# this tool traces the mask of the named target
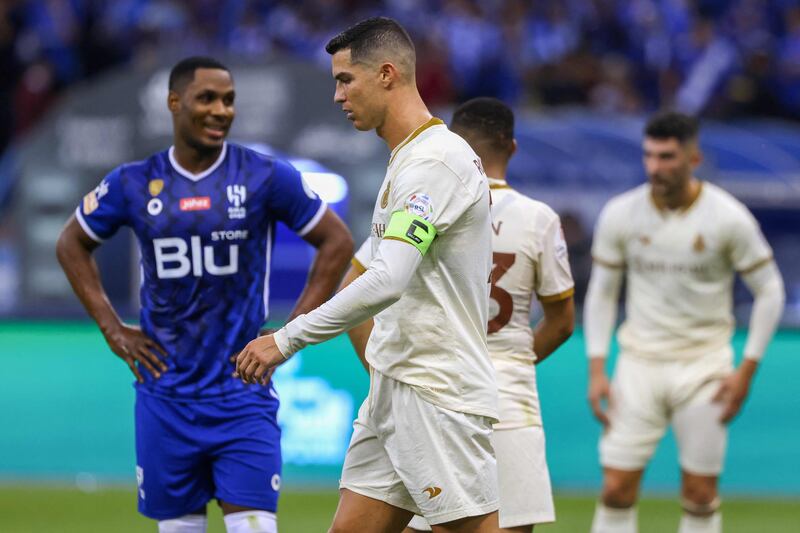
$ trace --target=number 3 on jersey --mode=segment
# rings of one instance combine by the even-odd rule
[[[494,300],[498,305],[499,311],[488,323],[488,333],[491,334],[496,332],[503,328],[511,319],[513,308],[513,301],[511,295],[505,290],[497,286],[498,281],[502,278],[515,262],[516,255],[512,253],[505,253],[495,252],[493,255],[493,266],[491,274],[491,283],[490,298]]]

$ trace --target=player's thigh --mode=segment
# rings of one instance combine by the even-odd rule
[[[253,509],[275,513],[281,485],[281,468],[280,429],[277,422],[277,402],[254,402],[239,407],[220,405],[220,409],[213,414],[216,421],[212,468],[215,489],[214,496],[226,504],[222,509],[231,512]]]
[[[555,514],[549,473],[546,461],[544,432],[542,427],[524,427],[513,429],[495,430],[491,438],[497,461],[499,493],[499,519],[500,531],[518,533],[531,531],[534,524],[555,521]],[[432,531],[431,527],[423,517],[416,515],[409,524],[409,528],[414,531]]]
[[[375,410],[374,417],[378,424],[377,430],[383,441],[391,462],[421,514],[433,525],[491,513],[497,509],[497,468],[491,441],[491,423],[488,418],[449,410],[424,401],[410,386],[397,382],[385,384],[393,391],[385,391],[384,397],[391,396],[391,402],[385,402]],[[388,422],[393,426],[391,432],[383,428]]]
[[[213,496],[213,482],[210,463],[205,448],[203,429],[194,425],[194,414],[191,404],[173,402],[137,392],[135,411],[138,500],[139,511],[146,516],[159,520],[171,519],[203,510],[206,504]]]
[[[540,425],[513,429],[495,430],[492,439],[497,459],[500,502],[499,507],[499,522],[501,528],[510,528],[555,521],[555,514],[550,477],[546,459],[544,430]]]
[[[638,470],[644,468],[652,456],[659,442],[666,432],[669,422],[667,399],[663,391],[667,390],[664,380],[669,378],[669,374],[665,372],[664,365],[623,354],[618,358],[612,382],[610,403],[608,412],[610,423],[601,436],[599,447],[601,463],[604,467],[626,470]]]
[[[402,531],[412,516],[412,512],[389,504],[383,501],[373,498],[342,488],[340,492],[340,498],[330,531],[332,533],[347,533],[357,531],[367,533],[396,533]]]
[[[701,476],[718,476],[722,470],[727,446],[728,428],[720,419],[724,405],[711,399],[720,385],[718,381],[710,381],[699,389],[690,400],[676,408],[672,417],[672,423],[678,449],[681,468],[685,471]]]
[[[367,398],[360,407],[342,469],[340,488],[365,497],[381,501],[392,506],[414,512],[418,510],[416,504],[409,494],[384,447],[384,443],[379,439],[373,426],[370,413],[370,398]]]
[[[499,530],[497,510],[489,513],[477,516],[471,516],[448,522],[439,524],[432,526],[433,533],[495,533]]]

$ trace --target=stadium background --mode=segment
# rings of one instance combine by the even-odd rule
[[[375,135],[355,132],[333,103],[326,39],[352,22],[375,13],[396,17],[410,30],[419,50],[418,80],[423,96],[437,115],[447,120],[454,105],[476,95],[499,96],[516,108],[519,152],[512,161],[509,180],[516,188],[550,203],[562,215],[580,304],[589,275],[591,231],[599,208],[612,195],[643,181],[639,143],[646,114],[666,105],[702,116],[706,161],[698,175],[730,190],[753,210],[773,246],[786,282],[787,306],[782,328],[763,363],[743,415],[734,424],[723,487],[729,531],[794,531],[800,520],[800,403],[795,386],[800,367],[800,105],[800,3],[793,0],[603,0],[519,1],[325,0],[288,2],[244,0],[5,0],[0,7],[0,365],[0,531],[128,531],[147,530],[147,523],[134,514],[133,393],[127,369],[110,354],[96,328],[88,322],[55,262],[53,247],[58,231],[82,195],[116,164],[143,157],[170,144],[171,125],[165,106],[167,72],[174,61],[188,54],[211,53],[230,64],[237,86],[237,118],[230,140],[289,157],[303,170],[312,186],[344,216],[358,241],[366,236],[376,188],[385,168],[387,149]],[[332,515],[337,478],[355,410],[366,392],[367,380],[345,338],[303,352],[276,375],[284,434],[286,531],[320,531]],[[544,531],[585,531],[600,478],[595,449],[598,430],[585,403],[585,363],[580,331],[538,372],[551,465],[561,525]],[[136,319],[136,250],[129,234],[123,231],[99,251],[100,268],[113,302],[126,318]],[[272,280],[272,321],[281,322],[303,283],[311,251],[286,231],[279,235]],[[673,495],[678,479],[672,439],[665,441],[644,481],[653,520],[644,531],[674,531],[678,504],[657,499]],[[737,285],[735,314],[745,327],[751,300]],[[92,522],[87,515],[118,507],[124,515]],[[41,508],[38,525],[25,510]],[[316,525],[299,521],[318,512]]]

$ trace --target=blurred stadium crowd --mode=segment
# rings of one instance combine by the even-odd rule
[[[577,105],[610,112],[638,113],[667,105],[692,113],[719,118],[746,115],[777,116],[800,119],[800,0],[293,0],[2,0],[0,12],[0,152],[14,136],[30,128],[64,88],[118,65],[153,62],[164,49],[186,54],[229,52],[241,57],[262,57],[272,53],[287,53],[329,67],[323,46],[334,30],[363,17],[381,13],[396,18],[410,29],[418,46],[420,89],[431,106],[461,101],[477,95],[493,95],[513,104],[531,107]]]

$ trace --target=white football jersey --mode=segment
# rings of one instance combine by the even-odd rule
[[[541,424],[534,362],[536,358],[530,319],[531,304],[534,294],[541,302],[551,302],[571,297],[574,291],[574,284],[569,266],[567,249],[558,215],[547,205],[516,192],[502,181],[489,179],[492,198],[492,237],[493,265],[488,328],[488,346],[495,368],[498,387],[499,423],[495,424],[495,429],[507,429]]]
[[[730,342],[734,326],[732,290],[735,272],[746,273],[766,264],[772,259],[772,252],[755,219],[745,206],[724,190],[704,181],[698,197],[687,209],[672,211],[659,209],[653,201],[649,184],[642,185],[611,199],[601,213],[596,228],[592,251],[595,262],[611,267],[625,268],[627,272],[626,317],[618,332],[619,346],[628,354],[657,359],[691,358],[716,351]]]
[[[497,389],[486,343],[486,330],[491,260],[491,227],[488,183],[478,157],[462,138],[448,130],[440,119],[432,119],[413,133],[394,150],[374,208],[371,236],[355,257],[363,266],[368,266],[384,235],[392,213],[405,210],[422,217],[435,227],[437,234],[406,290],[398,301],[374,317],[374,325],[366,350],[366,359],[376,371],[411,386],[427,401],[451,410],[497,418]]]

